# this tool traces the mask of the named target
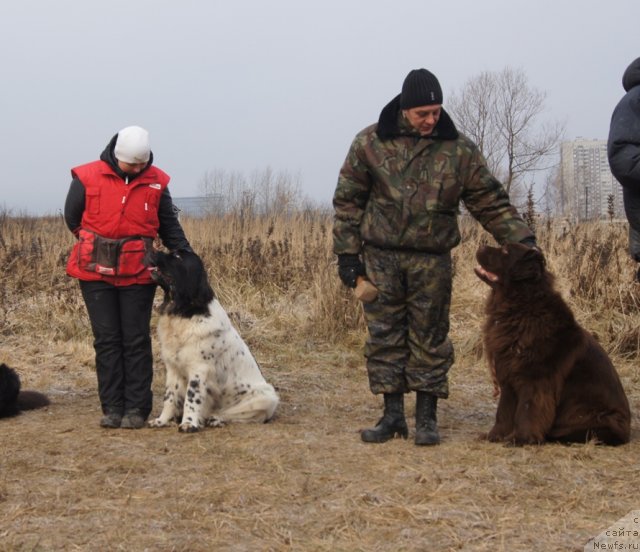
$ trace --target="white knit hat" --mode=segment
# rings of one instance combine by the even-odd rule
[[[114,150],[115,157],[120,161],[131,164],[147,163],[150,157],[150,152],[149,135],[148,131],[138,126],[128,126],[119,131]]]

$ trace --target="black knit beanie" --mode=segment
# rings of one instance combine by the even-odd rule
[[[400,105],[401,109],[409,109],[420,106],[429,105],[439,105],[443,103],[443,94],[438,80],[434,74],[424,68],[411,70],[405,79],[402,88],[400,100]]]

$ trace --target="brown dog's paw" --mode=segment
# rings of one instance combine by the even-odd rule
[[[490,442],[502,442],[509,439],[505,436],[504,431],[499,428],[493,427],[486,435],[486,440]]]
[[[515,434],[509,440],[509,444],[512,446],[516,446],[537,445],[542,445],[545,441],[544,437],[529,434],[525,435],[519,434],[521,435]]]

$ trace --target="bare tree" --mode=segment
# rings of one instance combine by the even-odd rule
[[[607,195],[607,212],[609,219],[610,223],[614,220],[615,216],[615,197],[613,193]]]
[[[497,87],[495,81],[495,74],[488,72],[482,72],[464,85],[459,94],[453,93],[447,104],[446,109],[451,113],[458,128],[476,143],[486,158],[489,169],[496,175],[499,171],[501,162],[505,154],[505,150],[495,122],[495,113],[497,102]]]
[[[236,212],[244,217],[249,218],[258,215],[265,215],[286,214],[296,211],[304,198],[300,190],[299,178],[293,176],[286,172],[275,172],[268,166],[265,170],[253,172],[248,180],[242,173],[234,172],[228,172],[218,169],[207,171],[200,182],[200,190],[204,197],[206,212],[217,215],[232,212]]]
[[[478,145],[486,158],[489,168],[503,183],[508,193],[526,193],[527,181],[532,182],[535,173],[549,169],[557,163],[557,152],[563,133],[563,125],[557,122],[546,122],[541,120],[543,114],[546,94],[532,87],[523,71],[507,67],[500,72],[483,72],[467,81],[459,93],[453,93],[446,107],[451,114],[458,128]]]
[[[537,224],[536,204],[533,189],[531,185],[527,191],[526,198],[526,207],[524,212],[523,217],[525,221],[531,230],[535,232]]]
[[[266,169],[252,173],[250,188],[258,194],[259,200],[259,204],[263,213],[268,214],[282,214],[292,212],[298,209],[302,193],[300,189],[300,182],[299,177],[295,177],[287,172],[280,171],[276,173],[268,166]]]
[[[565,197],[565,191],[562,186],[560,167],[557,165],[547,172],[543,185],[540,199],[541,209],[548,218],[563,214],[565,210],[565,206],[568,200]]]
[[[230,211],[244,205],[246,208],[247,196],[246,191],[247,187],[244,178],[240,173],[232,172],[228,172],[219,169],[215,169],[206,172],[202,178],[199,187],[205,203],[203,210],[208,214],[219,215]]]

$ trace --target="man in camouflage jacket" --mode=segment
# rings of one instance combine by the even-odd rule
[[[334,196],[334,251],[338,256],[339,276],[346,286],[355,287],[360,277],[367,277],[378,289],[377,299],[364,305],[369,334],[365,348],[370,388],[373,394],[384,394],[384,415],[375,428],[362,431],[361,437],[364,442],[384,442],[397,435],[407,438],[408,430],[404,415],[404,393],[416,390],[416,445],[431,445],[439,443],[436,415],[437,399],[448,397],[448,372],[453,362],[453,348],[448,337],[452,280],[451,251],[460,241],[457,217],[461,200],[469,211],[498,242],[521,242],[535,245],[535,237],[512,206],[502,185],[489,171],[478,147],[458,132],[452,120],[442,107],[442,92],[437,78],[424,68],[410,71],[403,84],[402,92],[382,110],[378,123],[366,128],[356,135],[340,173]]]

